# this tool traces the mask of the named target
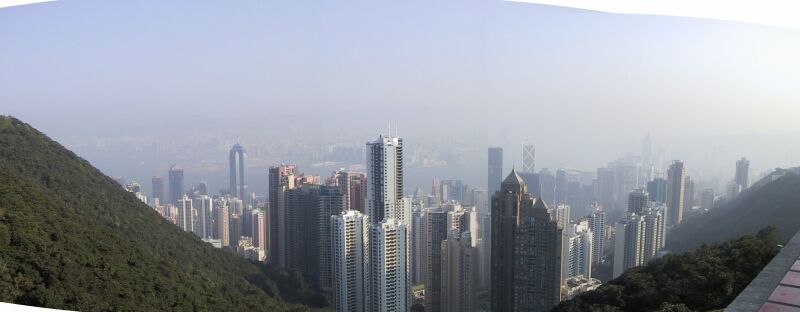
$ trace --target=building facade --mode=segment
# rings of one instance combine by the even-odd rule
[[[366,292],[367,274],[365,265],[369,251],[368,228],[369,222],[367,216],[355,210],[349,210],[330,217],[331,227],[331,270],[333,309],[338,312],[367,312]]]
[[[500,185],[502,181],[503,169],[503,149],[499,147],[490,147],[488,150],[488,177],[487,186],[488,194],[491,196],[500,189]]]
[[[410,290],[408,286],[406,243],[407,235],[407,226],[395,219],[388,219],[378,224],[373,223],[369,225],[369,269],[367,293],[368,311],[383,312],[401,312],[408,311],[410,300]]]
[[[735,181],[741,188],[743,190],[749,187],[749,160],[743,157],[736,162]]]
[[[177,204],[180,199],[181,199],[185,193],[184,182],[184,174],[183,169],[174,164],[170,168],[168,173],[169,185],[169,193],[170,191],[169,203],[173,204]]]
[[[403,140],[396,137],[380,136],[375,140],[366,144],[367,177],[366,182],[366,213],[372,225],[370,232],[370,288],[371,293],[368,297],[370,302],[370,311],[407,311],[411,304],[411,252],[410,245],[411,237],[408,229],[411,223],[411,209],[410,200],[403,197]]]
[[[669,226],[680,224],[682,222],[684,210],[685,172],[684,164],[678,160],[674,160],[668,169],[667,178],[667,193],[666,204],[668,209],[667,214]]]
[[[426,251],[426,263],[427,267],[426,272],[425,287],[425,311],[442,311],[442,255],[443,251],[442,246],[442,242],[447,239],[449,230],[448,217],[448,211],[441,208],[432,208],[427,210],[426,227],[426,242],[427,246]]]
[[[167,203],[164,191],[164,182],[162,176],[153,176],[151,179],[152,194],[153,204],[158,205],[166,204]]]
[[[441,307],[440,311],[447,312],[472,312],[476,311],[477,283],[478,276],[477,271],[477,250],[473,245],[471,239],[472,235],[469,231],[461,232],[453,228],[448,235],[447,239],[442,242],[441,247],[442,251],[441,274]]]
[[[229,193],[234,197],[242,199],[246,199],[246,192],[244,168],[245,168],[244,161],[245,152],[243,147],[239,143],[235,143],[231,149],[229,155],[229,171],[230,176],[229,187]]]
[[[592,252],[592,261],[595,263],[601,263],[603,259],[604,254],[606,231],[606,226],[605,213],[602,208],[603,207],[596,204],[592,206],[592,211],[588,218],[589,226],[592,232],[592,243],[593,247]]]
[[[277,265],[281,267],[287,267],[286,254],[285,250],[287,242],[287,235],[286,204],[285,197],[287,190],[295,188],[295,179],[294,177],[295,165],[281,165],[269,167],[268,183],[269,217],[269,233],[270,240],[268,248],[269,252],[269,262]]]
[[[659,203],[652,203],[640,214],[630,213],[622,220],[616,223],[614,238],[614,252],[613,277],[619,276],[626,270],[633,267],[644,265],[656,257],[665,244],[665,212],[666,206]]]
[[[314,250],[317,252],[318,278],[318,282],[323,290],[330,290],[332,287],[333,279],[331,270],[333,266],[332,261],[333,256],[330,251],[332,248],[333,241],[331,225],[331,217],[340,215],[342,211],[348,211],[344,209],[345,203],[344,194],[339,186],[322,186],[318,197],[316,217],[318,221],[316,226],[317,230],[317,243]]]
[[[567,279],[580,276],[591,278],[593,246],[593,237],[588,220],[584,219],[576,223],[569,224],[563,231],[562,248],[562,271],[561,284],[564,285]]]
[[[649,201],[649,196],[646,190],[642,189],[635,189],[629,193],[628,198],[628,205],[627,212],[632,213],[641,214],[648,205]]]
[[[500,190],[493,194],[491,222],[491,283],[490,294],[492,311],[548,311],[558,303],[560,296],[561,262],[561,239],[562,231],[542,198],[535,199],[529,194],[522,178],[513,170],[501,184]]]

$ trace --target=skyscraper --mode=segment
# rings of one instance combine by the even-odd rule
[[[567,203],[567,189],[568,181],[567,172],[563,169],[559,169],[556,171],[555,182],[555,192],[554,199],[555,197],[554,204],[556,205],[563,204]]]
[[[447,211],[447,223],[448,229],[455,229],[459,231],[459,232],[470,231],[470,214],[468,210],[471,210],[470,207],[465,207],[458,203],[452,202],[441,206]]]
[[[318,245],[316,249],[318,253],[318,276],[319,284],[323,289],[327,290],[331,289],[333,283],[331,270],[332,266],[332,255],[330,251],[333,243],[331,224],[331,217],[340,215],[344,208],[345,197],[340,186],[323,186],[320,190],[318,201],[317,217],[318,221],[317,228]]]
[[[192,199],[192,205],[197,214],[196,223],[194,227],[194,233],[201,238],[212,238],[213,228],[213,203],[212,198],[206,195],[198,195]]]
[[[184,182],[184,174],[183,169],[174,164],[170,168],[168,173],[169,183],[169,190],[170,194],[169,203],[175,204],[177,205],[178,201],[182,198],[185,193]]]
[[[229,160],[230,182],[229,191],[232,196],[245,200],[246,191],[245,193],[244,172],[244,158],[245,150],[238,142],[232,146],[229,155]]]
[[[684,210],[691,210],[694,206],[695,200],[695,182],[691,178],[691,177],[687,175],[684,181]]]
[[[589,212],[586,209],[589,205],[591,198],[584,198],[581,193],[582,187],[580,181],[568,181],[567,185],[566,204],[577,209],[572,212],[574,216],[584,215]]]
[[[537,195],[546,202],[545,203],[551,206],[555,206],[556,181],[555,177],[551,171],[547,168],[542,168],[539,172],[539,179],[541,187],[540,194]]]
[[[561,272],[561,232],[556,221],[552,219],[544,200],[531,198],[523,179],[513,170],[501,184],[501,189],[493,194],[492,201],[491,228],[491,311],[547,311],[558,302]]]
[[[616,211],[624,211],[626,207],[626,199],[630,192],[635,189],[645,185],[639,183],[639,180],[641,165],[638,159],[634,157],[624,157],[618,159],[614,162],[616,202]]]
[[[426,238],[427,248],[426,252],[427,260],[427,265],[425,285],[426,285],[425,300],[425,311],[442,311],[442,295],[441,291],[442,285],[442,243],[447,237],[449,229],[448,222],[448,211],[440,208],[432,208],[427,210],[426,233]]]
[[[570,222],[570,214],[571,206],[564,204],[558,204],[554,210],[555,217],[555,221],[557,222],[558,227],[565,230],[567,226]]]
[[[521,210],[514,241],[514,260],[513,275],[514,299],[513,303],[514,311],[529,312],[543,312],[550,311],[560,300],[560,290],[562,271],[561,262],[562,246],[562,230],[551,215],[546,203],[539,197],[530,210]]]
[[[426,280],[427,264],[427,238],[426,223],[427,209],[415,207],[412,213],[412,260],[412,284],[424,284]]]
[[[438,204],[442,202],[444,197],[443,198],[441,180],[435,177],[432,181],[431,195],[434,199],[434,204]]]
[[[531,173],[535,172],[535,145],[523,145],[523,165],[522,172],[527,173]]]
[[[503,170],[503,149],[499,147],[490,147],[488,150],[488,177],[487,186],[488,194],[491,196],[500,189],[500,185],[502,180]]]
[[[583,219],[576,223],[571,223],[567,225],[563,232],[562,247],[562,271],[561,284],[563,285],[568,278],[573,277],[582,276],[587,278],[591,277],[593,247],[593,235],[587,219]]]
[[[229,240],[230,238],[229,244],[230,246],[237,247],[239,243],[241,237],[242,229],[241,231],[242,225],[240,215],[235,213],[231,213],[229,219]],[[228,208],[233,208],[232,206]]]
[[[183,195],[182,198],[176,201],[177,215],[177,225],[185,231],[195,233],[194,224],[194,210],[192,204],[192,200],[185,195]]]
[[[627,212],[632,213],[641,214],[647,206],[649,201],[648,197],[648,193],[643,189],[636,189],[631,191],[628,197],[628,205]]]
[[[349,205],[349,209],[358,211],[364,213],[366,205],[365,201],[366,197],[366,175],[363,173],[354,173],[350,172],[350,188],[349,193],[350,200]]]
[[[351,209],[350,201],[351,177],[351,172],[344,169],[340,169],[332,172],[331,176],[326,180],[326,186],[334,186],[339,188],[342,195],[343,203],[343,209],[347,210]]]
[[[713,189],[708,188],[704,190],[701,196],[701,208],[705,210],[709,210],[713,208],[714,204],[715,195]]]
[[[613,278],[621,275],[624,271],[630,268],[643,264],[644,220],[640,215],[632,214],[628,214],[628,216],[616,223],[614,235],[614,249],[613,272]]]
[[[515,236],[520,212],[532,210],[534,199],[530,195],[521,177],[513,170],[501,184],[500,190],[495,191],[492,196],[491,227],[491,284],[490,288],[491,294],[491,311],[513,311],[514,293]]]
[[[734,182],[731,183],[730,182],[726,188],[726,195],[727,199],[731,199],[739,195],[739,194],[742,190],[742,186]]]
[[[538,173],[530,173],[520,172],[518,173],[525,183],[529,193],[533,196],[540,196],[542,192],[542,186],[540,181],[540,177]],[[490,193],[486,196],[491,196],[495,193]]]
[[[157,199],[158,204],[165,204],[166,200],[164,192],[164,188],[163,179],[161,176],[153,176],[151,180],[152,192],[152,197],[155,204]]]
[[[676,225],[682,222],[683,216],[684,203],[685,171],[684,164],[678,160],[674,160],[670,166],[667,173],[667,193],[666,204],[668,209],[666,213],[668,220],[667,225],[669,226]]]
[[[230,218],[227,202],[221,199],[219,200],[215,200],[216,214],[216,234],[215,238],[220,240],[222,246],[230,246],[230,231],[229,216]]]
[[[595,204],[588,219],[590,228],[592,232],[592,243],[593,247],[592,254],[592,260],[594,263],[598,263],[602,262],[604,254],[606,230],[605,221],[605,214],[601,207]]]
[[[365,262],[369,253],[368,228],[369,221],[367,216],[355,210],[348,210],[330,217],[332,234],[331,246],[332,250],[332,288],[333,306],[336,311],[359,312],[367,311],[366,300],[366,287],[368,272],[365,272]]]
[[[393,218],[389,218],[378,224],[373,223],[369,224],[369,271],[367,291],[368,300],[368,311],[393,312],[399,312],[408,311],[410,300],[410,289],[408,284],[407,265],[407,226]]]
[[[285,251],[287,239],[287,229],[285,191],[295,187],[295,179],[294,177],[295,165],[282,165],[278,166],[273,166],[269,168],[268,193],[269,197],[269,222],[270,242],[268,247],[269,251],[269,261],[281,267],[286,267],[286,255]]]
[[[472,234],[468,231],[459,233],[457,229],[452,229],[448,235],[447,239],[441,243],[442,254],[441,271],[441,307],[440,311],[447,312],[471,312],[476,311],[477,284],[478,280],[477,265],[477,250],[473,245],[471,239]]]
[[[614,168],[597,168],[597,192],[596,197],[601,206],[602,206],[607,210],[613,210],[615,207],[615,181],[616,173]]]
[[[666,194],[667,186],[667,181],[663,178],[656,178],[647,183],[647,191],[649,195],[649,199],[655,202],[666,203],[667,193]]]
[[[367,143],[367,185],[366,212],[372,223],[379,223],[385,219],[394,218],[407,224],[410,220],[410,209],[407,219],[403,205],[403,141],[399,138],[380,136],[377,140]]]
[[[366,213],[371,224],[370,233],[370,291],[369,300],[370,311],[407,311],[411,302],[410,238],[408,229],[411,221],[411,207],[405,207],[407,202],[403,197],[403,139],[394,137],[379,136],[377,140],[366,143],[367,164]]]
[[[479,239],[477,242],[478,253],[479,289],[483,291],[485,290],[489,290],[491,286],[491,262],[492,258],[491,249],[492,240],[491,235],[492,229],[491,224],[492,220],[489,213],[482,213],[478,212],[476,215],[478,225]]]
[[[441,188],[440,192],[442,195],[442,202],[451,201],[453,200],[463,204],[464,200],[464,186],[461,180],[446,179],[441,181]]]
[[[741,191],[749,187],[749,160],[743,157],[736,162],[735,183],[741,186]]]
[[[627,269],[645,264],[656,257],[657,253],[664,247],[665,240],[665,228],[664,209],[666,208],[663,204],[655,202],[651,202],[648,206],[641,214],[631,213],[627,214],[626,218],[617,223],[615,228],[614,249],[613,278],[619,276]]]
[[[644,238],[644,245],[643,264],[647,263],[656,257],[659,251],[664,248],[666,231],[665,233],[664,205],[660,203],[655,203],[648,206],[648,207],[643,213],[645,229]]]
[[[300,184],[293,188],[285,191],[285,217],[286,235],[285,248],[281,249],[286,262],[286,267],[297,269],[315,278],[319,277],[319,251],[320,239],[318,230],[319,224],[319,199],[322,187],[317,184]],[[327,214],[326,218],[330,218],[331,214]]]
[[[251,229],[253,245],[258,248],[262,251],[266,252],[266,244],[267,246],[266,237],[266,216],[264,211],[260,210],[254,210],[250,213],[252,214],[251,221]],[[263,261],[266,259],[259,259],[259,261]]]

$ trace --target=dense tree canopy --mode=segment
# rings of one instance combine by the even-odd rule
[[[775,227],[767,227],[754,236],[746,236],[717,245],[704,245],[694,251],[680,254],[672,254],[656,259],[645,266],[630,269],[617,278],[603,285],[596,290],[579,295],[572,300],[563,302],[553,311],[571,312],[584,311],[706,311],[723,308],[733,300],[778,252],[778,245],[782,241]]]
[[[304,304],[319,307],[327,306],[327,300],[299,274],[252,262],[229,252],[214,248],[164,220],[155,212],[89,164],[28,125],[14,118],[0,116],[0,301],[71,310],[187,311],[196,310],[227,311],[303,311],[309,309]]]

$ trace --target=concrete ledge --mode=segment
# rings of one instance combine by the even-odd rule
[[[796,261],[800,260],[800,233],[798,233],[782,249],[775,257],[725,310],[733,312],[768,311],[800,311],[800,295],[794,295],[800,292],[800,285],[792,277],[800,272],[800,263],[795,265]]]

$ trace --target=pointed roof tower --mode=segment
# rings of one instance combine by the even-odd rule
[[[520,185],[524,184],[524,182],[522,178],[516,172],[514,168],[502,183],[503,184]]]
[[[537,197],[533,206],[533,209],[537,209],[542,210],[549,211],[549,208],[545,202],[541,197]]]
[[[501,192],[508,192],[523,193],[528,192],[523,179],[518,175],[513,168],[511,172],[501,184]]]

